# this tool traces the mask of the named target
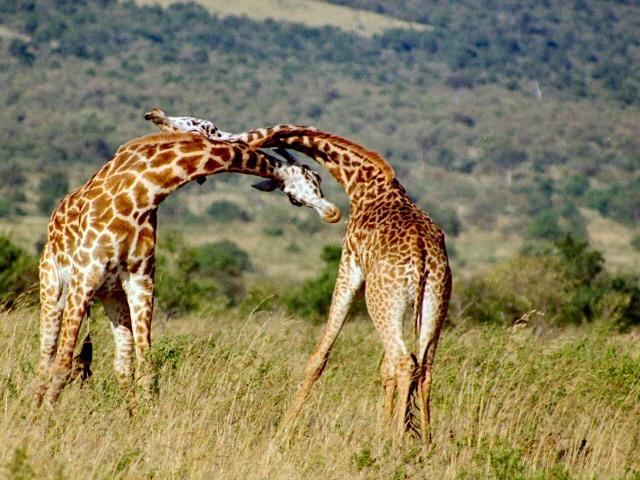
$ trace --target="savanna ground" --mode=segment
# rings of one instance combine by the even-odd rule
[[[271,311],[206,312],[165,321],[155,317],[153,356],[158,375],[159,394],[153,405],[140,408],[132,418],[126,413],[111,365],[113,344],[104,314],[96,307],[91,325],[94,348],[93,377],[83,386],[74,383],[64,391],[53,413],[34,407],[30,392],[36,381],[38,311],[24,309],[0,315],[0,476],[11,478],[336,478],[594,478],[640,479],[640,345],[638,332],[620,334],[598,322],[585,327],[560,329],[530,326],[515,328],[451,325],[444,331],[436,360],[433,405],[434,448],[425,451],[413,440],[394,448],[385,435],[381,417],[382,394],[377,373],[383,352],[370,321],[361,318],[348,322],[335,348],[326,371],[303,410],[296,432],[289,438],[278,436],[278,427],[321,327]]]

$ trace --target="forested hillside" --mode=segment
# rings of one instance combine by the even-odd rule
[[[440,222],[448,234],[452,253],[468,266],[493,261],[533,242],[560,239],[566,232],[595,242],[620,269],[638,268],[639,262],[640,186],[639,8],[632,2],[581,1],[547,4],[532,2],[401,2],[364,2],[344,0],[335,2],[430,25],[424,30],[399,29],[369,38],[328,27],[312,28],[299,24],[234,17],[221,18],[197,4],[178,4],[163,8],[105,0],[97,1],[4,1],[0,3],[0,119],[2,148],[0,152],[0,217],[47,216],[58,198],[72,186],[80,184],[126,140],[152,130],[141,118],[145,110],[158,105],[171,114],[189,114],[213,119],[225,130],[241,130],[282,122],[310,124],[350,137],[381,152],[394,166],[398,176],[418,202]],[[189,194],[165,211],[201,216],[208,206],[193,209]],[[210,193],[219,180],[197,191]],[[335,189],[326,191],[346,202]]]

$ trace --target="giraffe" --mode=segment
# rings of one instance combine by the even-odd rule
[[[93,297],[100,299],[110,322],[116,346],[114,365],[119,382],[125,390],[132,394],[132,355],[135,348],[137,382],[148,394],[154,381],[149,357],[151,320],[153,307],[157,207],[168,195],[189,182],[215,173],[232,172],[256,175],[268,179],[256,185],[261,190],[283,189],[293,203],[313,207],[326,222],[337,222],[341,211],[322,196],[317,173],[282,161],[261,151],[252,149],[242,142],[214,141],[196,133],[167,133],[163,132],[134,139],[120,147],[113,158],[82,186],[69,193],[52,213],[48,227],[48,238],[40,258],[40,301],[41,307],[39,372],[42,382],[36,396],[40,404],[45,398],[48,406],[52,407],[72,373],[72,357],[80,326]]]
[[[381,381],[385,396],[384,407],[387,429],[392,427],[395,402],[397,418],[396,437],[400,437],[409,429],[414,429],[410,400],[417,399],[419,410],[419,433],[426,444],[431,443],[431,424],[430,401],[433,362],[441,330],[446,319],[452,284],[444,233],[410,198],[395,176],[393,170],[379,154],[339,136],[310,127],[286,125],[254,130],[233,137],[244,141],[254,148],[288,148],[303,152],[325,167],[344,188],[350,199],[348,224],[342,247],[342,255],[327,322],[320,340],[306,364],[304,376],[285,419],[285,425],[291,425],[327,364],[330,351],[344,323],[351,304],[359,293],[364,292],[367,308],[384,346],[384,355],[380,370]],[[403,337],[403,318],[410,313],[412,317],[416,341],[415,355],[410,352]]]

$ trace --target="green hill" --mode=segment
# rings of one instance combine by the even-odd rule
[[[213,119],[225,130],[241,130],[282,122],[309,124],[345,135],[381,152],[391,162],[410,193],[444,226],[458,263],[468,268],[512,255],[527,243],[557,239],[566,231],[591,239],[617,269],[639,270],[640,256],[632,245],[640,223],[640,153],[638,83],[637,6],[632,3],[572,2],[542,7],[533,2],[409,2],[407,10],[373,3],[378,14],[430,23],[430,30],[397,29],[366,37],[331,27],[314,28],[296,23],[215,15],[198,4],[175,4],[165,8],[104,0],[79,2],[0,2],[2,17],[0,44],[0,119],[2,146],[0,153],[0,215],[13,227],[17,215],[44,216],[65,188],[82,183],[123,142],[152,128],[140,118],[145,110],[158,105],[172,114],[188,114]],[[188,189],[172,205],[188,205],[225,196],[225,182],[215,181],[201,189]],[[345,196],[327,186],[327,193],[345,204]],[[358,9],[367,5],[355,2],[339,2]]]

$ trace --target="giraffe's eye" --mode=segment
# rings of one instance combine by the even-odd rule
[[[290,194],[287,194],[290,202],[292,204],[295,206],[301,207],[304,205],[299,201],[295,198],[295,197]]]

